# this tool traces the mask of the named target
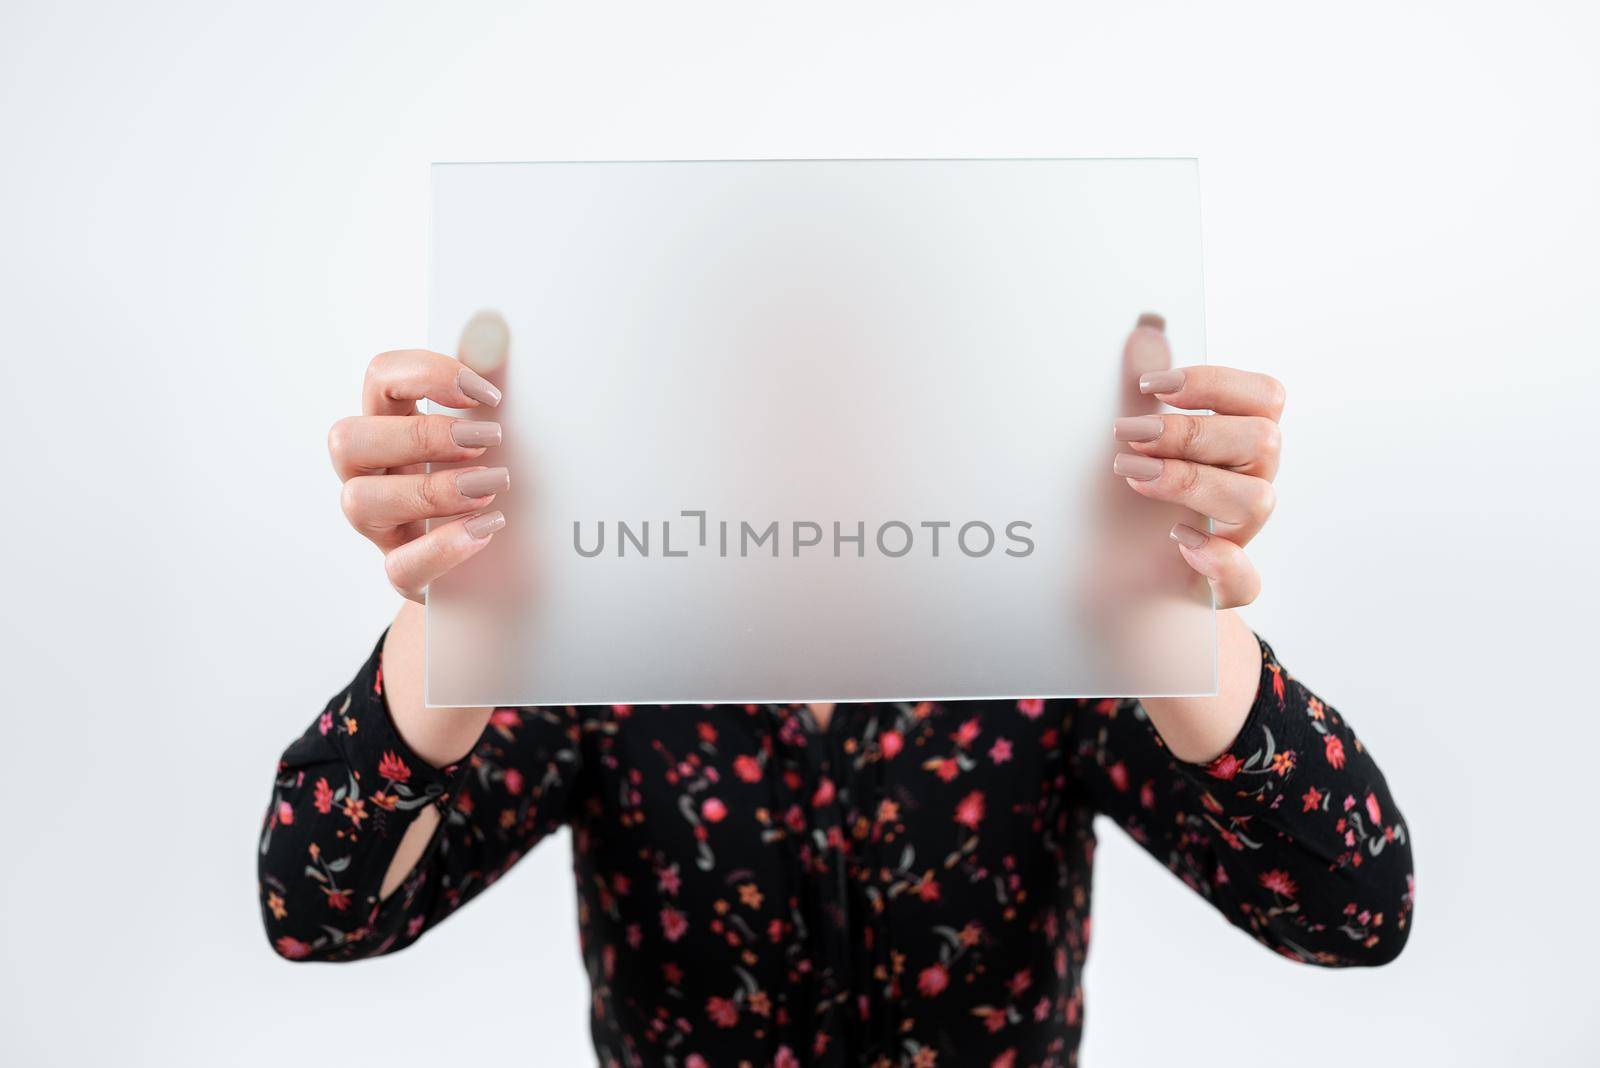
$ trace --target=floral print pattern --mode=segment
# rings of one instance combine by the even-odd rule
[[[591,1029],[600,1064],[611,1066],[831,1065],[1020,1067],[1074,1065],[1083,1020],[1096,814],[1106,816],[1230,921],[1274,952],[1324,967],[1382,964],[1401,952],[1410,926],[1414,892],[1408,830],[1376,765],[1340,715],[1288,675],[1264,643],[1261,691],[1233,747],[1205,767],[1172,759],[1137,700],[1042,700],[839,705],[824,731],[804,705],[497,708],[476,750],[459,765],[437,769],[418,759],[399,737],[385,707],[377,654],[281,759],[260,842],[260,893],[268,938],[287,960],[343,961],[400,951],[483,891],[553,830],[572,828],[582,952],[592,987]],[[404,829],[428,804],[445,815],[422,862],[385,901],[377,891]]]

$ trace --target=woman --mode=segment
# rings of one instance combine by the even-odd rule
[[[678,708],[634,706],[424,710],[421,589],[484,547],[505,522],[491,504],[509,485],[508,471],[477,466],[424,474],[424,462],[469,463],[500,439],[495,422],[415,413],[418,398],[487,414],[501,399],[495,387],[449,356],[408,350],[377,356],[366,375],[362,414],[337,423],[329,441],[348,519],[383,550],[389,581],[409,599],[354,681],[283,754],[260,848],[260,889],[267,935],[287,960],[347,961],[401,950],[485,889],[552,830],[572,826],[583,957],[592,983],[592,1035],[605,1065],[1057,1065],[1074,1063],[1081,1030],[1095,814],[1104,814],[1239,928],[1286,957],[1321,966],[1378,965],[1394,959],[1406,942],[1413,898],[1409,837],[1380,771],[1340,715],[1292,678],[1231,610],[1219,612],[1220,692],[1211,698],[998,701]],[[1175,551],[1210,581],[1222,610],[1250,603],[1260,583],[1243,549],[1271,513],[1283,390],[1271,377],[1224,368],[1194,367],[1145,373],[1139,389],[1174,407],[1217,413],[1118,419],[1115,473],[1138,495],[1182,503],[1214,519],[1215,534],[1175,526]],[[1133,334],[1171,366],[1159,317],[1147,316]],[[459,516],[424,533],[425,518]]]

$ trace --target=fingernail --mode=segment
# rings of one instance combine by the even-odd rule
[[[1201,549],[1210,538],[1207,534],[1186,524],[1178,523],[1173,526],[1169,534],[1173,540],[1190,549]]]
[[[1113,468],[1116,475],[1141,481],[1156,479],[1163,471],[1163,461],[1158,458],[1132,454],[1120,453],[1115,456]]]
[[[1140,376],[1139,385],[1141,394],[1168,394],[1177,392],[1182,388],[1185,378],[1183,370],[1171,369],[1144,373]]]
[[[458,420],[452,424],[450,431],[452,439],[458,446],[474,448],[498,446],[502,441],[501,428],[498,423],[478,421]]]
[[[456,488],[462,496],[470,498],[484,497],[505,491],[509,485],[509,471],[505,466],[465,472],[456,477]]]
[[[1143,442],[1155,440],[1163,434],[1164,422],[1160,416],[1136,416],[1117,418],[1114,425],[1115,440],[1127,442]]]
[[[504,514],[499,510],[470,517],[465,521],[464,526],[467,532],[472,538],[480,540],[487,538],[504,527],[506,522]]]
[[[501,391],[471,368],[462,368],[458,375],[458,386],[462,393],[480,404],[492,407],[497,406],[503,397]]]
[[[1160,331],[1164,331],[1166,323],[1164,317],[1154,312],[1145,312],[1139,316],[1136,325],[1140,327],[1150,327]]]

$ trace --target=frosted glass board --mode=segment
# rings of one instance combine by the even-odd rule
[[[1137,496],[1111,470],[1114,418],[1159,410],[1135,385],[1160,346],[1135,325],[1142,312],[1161,314],[1179,363],[1197,363],[1205,349],[1196,161],[1058,159],[437,164],[433,169],[431,347],[461,356],[501,387],[503,442],[479,463],[509,466],[512,487],[495,502],[509,520],[487,549],[434,584],[427,597],[427,699],[430,705],[891,700],[1212,693],[1215,688],[1215,623],[1208,586],[1185,565],[1166,533],[1176,520],[1204,526],[1200,516]]]

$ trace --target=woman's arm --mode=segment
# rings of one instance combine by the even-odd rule
[[[1260,676],[1261,648],[1254,634],[1234,611],[1217,612],[1218,664],[1219,693],[1210,697],[1146,698],[1142,703],[1169,750],[1180,760],[1204,764],[1220,755],[1237,737],[1257,697]]]
[[[339,694],[281,758],[260,843],[258,870],[264,925],[275,950],[286,959],[338,961],[373,956],[401,949],[478,894],[565,819],[580,765],[578,720],[573,709],[488,710],[487,725],[463,759],[438,767],[412,745],[386,701],[390,662],[404,664],[382,641],[348,688]],[[447,732],[423,725],[424,744],[448,745]]]
[[[1178,759],[1163,740],[1165,731],[1138,701],[1083,702],[1068,713],[1076,769],[1098,810],[1111,817],[1145,849],[1239,926],[1266,945],[1295,960],[1327,966],[1378,965],[1394,959],[1408,940],[1413,900],[1413,872],[1409,832],[1380,769],[1341,715],[1283,670],[1268,646],[1259,642],[1252,673],[1260,682],[1236,736],[1205,764]]]
[[[438,768],[454,764],[464,759],[477,743],[494,710],[480,707],[425,709],[423,702],[424,616],[422,606],[408,599],[399,610],[382,646],[381,664],[389,710],[399,735],[421,759]],[[388,897],[414,868],[434,836],[441,818],[437,808],[424,808],[402,837],[380,887],[380,897]]]

